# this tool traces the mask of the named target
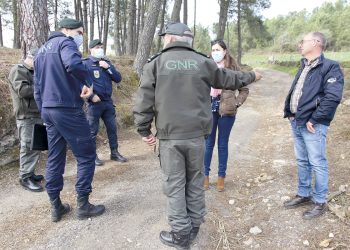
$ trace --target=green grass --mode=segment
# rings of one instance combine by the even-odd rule
[[[273,56],[275,61],[299,61],[301,58],[300,54],[296,53],[275,53],[271,52],[265,53],[254,52],[250,52],[243,55],[242,62],[243,64],[247,64],[253,67],[259,66],[262,64],[268,63],[269,57]],[[325,52],[325,56],[328,58],[335,60],[339,62],[350,61],[350,51],[348,52]]]

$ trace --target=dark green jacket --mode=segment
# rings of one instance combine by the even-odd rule
[[[151,124],[154,117],[157,131],[157,137],[160,139],[188,139],[203,136],[210,134],[212,126],[212,118],[210,94],[210,87],[235,90],[249,84],[255,80],[255,76],[254,72],[245,72],[233,71],[225,69],[219,69],[213,60],[205,56],[194,51],[187,43],[181,42],[175,42],[168,45],[159,55],[148,62],[144,67],[136,99],[136,103],[134,109],[135,124],[140,135],[144,137],[151,134]]]
[[[33,95],[34,91],[33,78],[33,69],[24,63],[18,64],[12,67],[10,71],[8,79],[10,86],[10,90],[13,101],[13,106],[16,119],[39,118],[40,116],[37,105],[34,99]]]

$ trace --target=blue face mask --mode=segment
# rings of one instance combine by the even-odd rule
[[[96,58],[100,59],[104,57],[104,52],[103,48],[99,48],[95,49],[91,51],[92,56],[94,56]]]
[[[76,44],[78,48],[82,45],[83,41],[83,35],[78,35],[80,34],[76,35],[72,37],[74,40],[74,41]]]
[[[216,63],[217,63],[221,62],[224,58],[225,54],[224,55],[224,51],[213,51],[211,55],[212,55],[212,57]]]

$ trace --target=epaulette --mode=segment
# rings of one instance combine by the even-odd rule
[[[153,60],[158,57],[158,56],[162,54],[162,52],[160,52],[156,54],[147,59],[147,63],[151,62]]]
[[[205,54],[194,50],[194,52],[207,58],[209,58],[211,57]]]

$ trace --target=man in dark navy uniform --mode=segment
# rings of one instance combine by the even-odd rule
[[[101,117],[106,127],[111,152],[110,159],[121,162],[125,162],[128,160],[118,152],[117,130],[116,121],[116,113],[111,96],[112,94],[112,81],[120,83],[122,79],[121,75],[115,68],[107,58],[105,58],[103,46],[102,42],[98,39],[90,41],[89,47],[91,55],[87,58],[83,60],[83,64],[85,64],[89,71],[93,80],[93,94],[89,99],[87,117],[90,127],[92,137],[95,143],[99,127],[99,121]],[[96,165],[103,165],[103,161],[100,160],[96,154]]]
[[[92,95],[91,80],[87,69],[81,59],[81,54],[78,49],[83,40],[83,26],[82,22],[72,19],[67,18],[60,21],[59,26],[59,32],[52,32],[49,37],[47,42],[41,47],[35,59],[34,64],[35,73],[34,74],[34,96],[46,127],[48,139],[48,160],[46,166],[46,189],[49,196],[52,207],[51,215],[54,222],[59,221],[63,215],[70,211],[70,206],[67,204],[62,204],[60,198],[60,193],[63,188],[63,175],[65,167],[67,143],[69,144],[77,161],[77,179],[76,183],[77,201],[77,218],[82,219],[100,215],[105,211],[105,207],[101,204],[96,206],[89,203],[89,195],[92,190],[91,182],[92,183],[95,167],[95,160],[96,150],[90,134],[89,126],[82,108],[83,100],[88,98]]]

